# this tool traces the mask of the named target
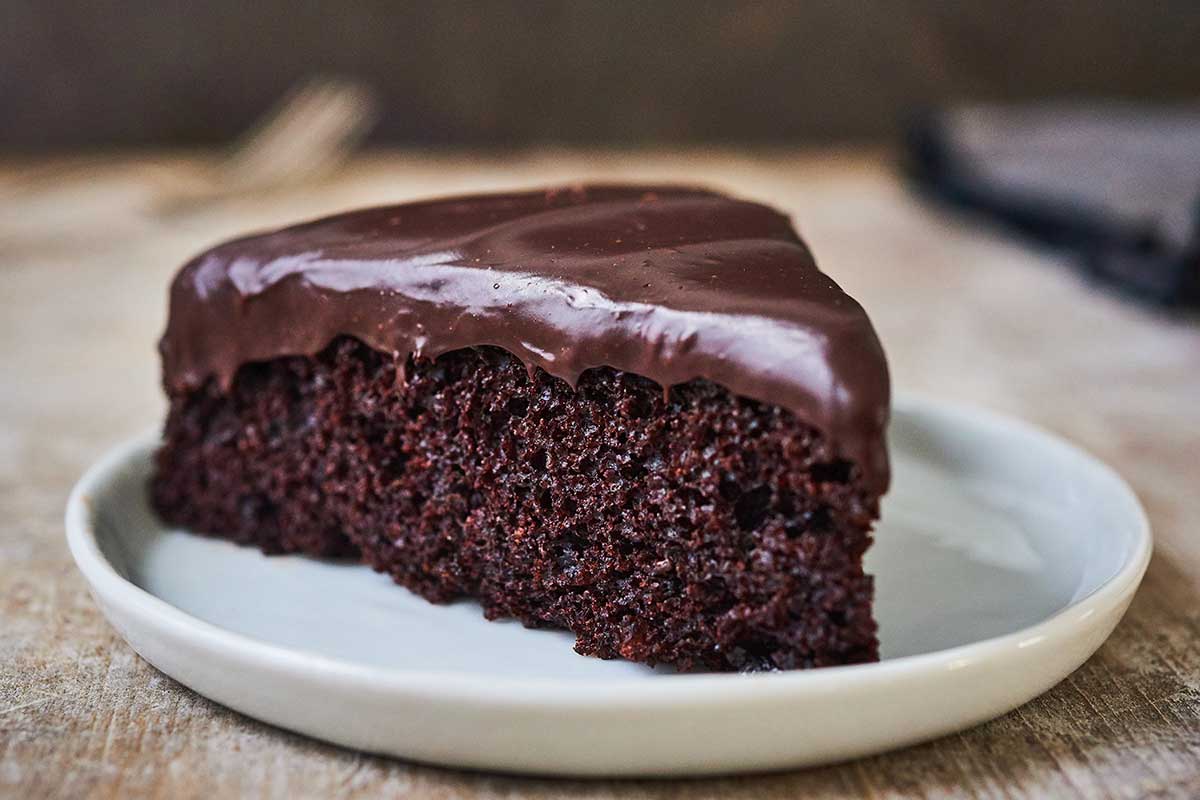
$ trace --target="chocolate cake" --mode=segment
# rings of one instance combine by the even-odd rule
[[[654,186],[597,186],[443,199],[357,211],[222,244],[187,263],[172,284],[168,327],[161,344],[169,414],[150,492],[165,521],[266,550],[357,557],[434,603],[473,597],[487,616],[570,630],[582,654],[707,670],[787,669],[871,661],[878,657],[871,582],[861,564],[889,477],[884,437],[890,386],[882,350],[864,310],[817,267],[785,216],[765,206],[698,189]]]

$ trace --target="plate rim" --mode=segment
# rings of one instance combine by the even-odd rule
[[[1111,485],[1131,511],[1137,526],[1133,547],[1121,567],[1091,592],[1034,624],[1012,632],[930,652],[897,657],[880,662],[769,673],[716,673],[665,675],[653,680],[630,678],[595,680],[491,675],[372,666],[260,640],[221,627],[194,616],[143,589],[119,573],[101,551],[95,531],[92,494],[161,437],[157,428],[123,441],[90,465],[69,493],[65,516],[66,538],[75,563],[98,599],[118,606],[158,629],[164,628],[213,649],[248,659],[261,669],[303,677],[366,685],[377,691],[392,693],[418,692],[429,699],[501,707],[603,709],[670,707],[685,703],[701,703],[718,692],[725,702],[750,695],[761,700],[764,694],[783,697],[884,684],[921,673],[955,670],[1036,644],[1054,644],[1054,639],[1069,637],[1077,624],[1094,616],[1100,618],[1128,603],[1144,576],[1154,548],[1149,519],[1137,495],[1116,470],[1080,446],[1027,421],[981,407],[904,392],[893,404],[893,412],[929,412],[1034,437],[1046,446],[1069,453]]]

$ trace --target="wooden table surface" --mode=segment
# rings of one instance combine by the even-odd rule
[[[166,155],[0,163],[0,795],[19,797],[407,796],[425,798],[775,798],[839,796],[1092,797],[1200,796],[1200,319],[1169,319],[1091,288],[1055,258],[925,207],[902,190],[882,156],[868,153],[720,152],[593,154],[552,151],[503,156],[378,154],[362,157],[315,186],[173,211],[163,210],[162,188],[198,158]],[[678,782],[558,781],[464,773],[363,755],[304,739],[239,716],[198,696],[143,663],[102,619],[67,554],[61,520],[67,491],[83,469],[109,446],[158,423],[162,409],[154,344],[163,325],[165,285],[185,257],[223,237],[336,209],[439,193],[583,179],[668,178],[709,183],[776,204],[792,213],[824,268],[867,307],[887,348],[896,387],[977,404],[1024,417],[1080,444],[1117,467],[1142,497],[1156,533],[1156,555],[1130,613],[1098,655],[1051,692],[999,720],[929,744],[840,766],[764,776]]]

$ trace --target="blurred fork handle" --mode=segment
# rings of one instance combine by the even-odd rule
[[[320,76],[293,89],[225,154],[212,163],[140,163],[133,167],[93,159],[34,170],[0,188],[0,240],[57,238],[66,232],[82,238],[101,229],[123,234],[175,216],[196,212],[224,200],[300,185],[326,174],[353,153],[377,120],[379,104],[374,93],[359,83]]]
[[[208,175],[206,182],[178,182],[176,191],[163,193],[159,200],[158,211],[167,214],[186,213],[224,199],[303,184],[327,174],[354,151],[377,120],[378,102],[374,94],[363,85],[341,79],[317,78],[293,90],[246,134]]]

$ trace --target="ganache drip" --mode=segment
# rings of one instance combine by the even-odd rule
[[[354,336],[374,348],[405,360],[411,354],[433,357],[463,347],[495,345],[573,385],[585,370],[605,366],[641,375],[665,387],[706,377],[741,396],[782,406],[826,434],[836,452],[859,465],[869,485],[881,492],[890,480],[884,434],[890,407],[887,365],[875,331],[861,306],[818,269],[787,218],[771,208],[698,189],[673,186],[586,186],[534,192],[457,197],[355,211],[221,244],[187,263],[172,282],[168,327],[160,343],[167,390],[193,390],[212,377],[227,389],[242,364],[285,356],[317,354],[337,336]]]

